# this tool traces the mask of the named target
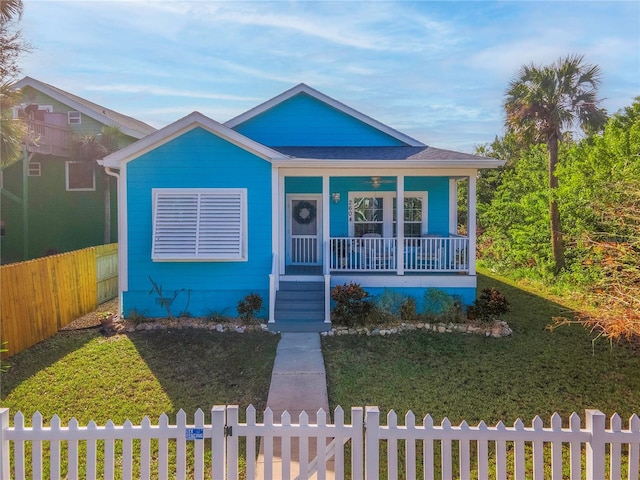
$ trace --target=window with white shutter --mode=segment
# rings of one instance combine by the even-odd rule
[[[247,228],[246,223],[247,216],[246,189],[153,189],[153,227],[152,260],[158,261],[246,261]]]

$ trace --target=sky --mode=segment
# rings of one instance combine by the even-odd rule
[[[508,83],[524,64],[547,65],[569,54],[583,54],[587,63],[599,65],[603,74],[599,92],[604,106],[611,114],[631,104],[640,93],[640,2],[636,1],[499,1],[388,2],[356,1],[143,1],[92,1],[24,0],[24,13],[20,25],[24,37],[34,48],[21,62],[23,73],[159,128],[196,110],[222,123],[302,82],[431,146],[472,153],[477,146],[489,143],[504,133],[503,99]]]

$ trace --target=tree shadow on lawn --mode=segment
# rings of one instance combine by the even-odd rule
[[[491,286],[504,293],[512,309],[503,318],[513,330],[513,336],[505,338],[494,338],[462,333],[435,333],[420,331],[382,337],[346,336],[323,338],[323,348],[329,386],[330,406],[377,405],[385,412],[393,409],[400,415],[411,409],[419,418],[428,413],[436,419],[447,417],[454,422],[465,420],[474,424],[482,420],[492,425],[500,420],[510,423],[521,417],[526,424],[536,415],[540,415],[547,424],[553,412],[559,412],[565,424],[573,411],[583,415],[586,408],[597,408],[609,415],[617,412],[625,419],[638,410],[640,403],[640,357],[628,348],[610,344],[604,337],[594,341],[594,335],[580,325],[566,325],[553,329],[548,328],[556,316],[567,316],[569,309],[557,303],[492,277],[480,275],[477,292]]]
[[[10,368],[5,372],[0,374],[0,394],[2,399],[12,392],[14,388],[40,371],[54,364],[73,352],[81,348],[96,337],[100,337],[99,327],[77,330],[70,330],[60,331],[55,335],[2,361]]]
[[[162,387],[174,407],[172,414],[183,408],[189,415],[200,407],[207,413],[213,405],[238,404],[243,411],[250,403],[260,412],[265,408],[276,350],[279,337],[268,333],[256,333],[240,334],[232,332],[221,333],[195,329],[161,330],[137,332],[128,336],[140,356]]]
[[[218,404],[237,404],[244,408],[252,403],[259,411],[265,408],[275,353],[279,336],[264,333],[246,334],[212,332],[198,329],[144,331],[109,337],[102,336],[97,329],[78,332],[63,332],[11,358],[13,367],[2,376],[2,406],[10,408],[13,415],[19,410],[28,418],[39,410],[47,422],[56,413],[66,422],[74,416],[82,425],[91,420],[103,425],[109,418],[118,424],[128,419],[137,424],[146,414],[154,421],[163,412],[173,421],[178,410],[183,409],[191,420],[198,407],[202,409],[207,417],[212,406]]]

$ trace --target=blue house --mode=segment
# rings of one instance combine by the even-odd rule
[[[357,282],[374,296],[389,288],[414,297],[420,309],[426,288],[437,288],[459,297],[465,305],[474,302],[477,282],[475,266],[476,179],[479,169],[499,167],[502,161],[430,147],[343,104],[302,83],[272,99],[223,124],[195,112],[104,158],[101,164],[118,179],[121,308],[126,316],[134,310],[152,316],[166,315],[157,291],[150,293],[153,279],[166,299],[178,292],[175,303],[176,312],[187,306],[190,314],[198,316],[227,310],[231,314],[244,296],[255,292],[263,298],[270,329],[282,331],[298,329],[321,330],[330,328],[330,290],[334,285]],[[467,228],[458,227],[458,182],[467,181]]]

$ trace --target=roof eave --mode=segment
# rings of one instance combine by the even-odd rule
[[[37,90],[84,114],[105,125],[117,126],[123,134],[139,140],[149,134],[128,127],[78,102],[73,99],[63,95],[51,88],[46,84],[32,77],[26,76],[11,86],[15,89],[20,89],[28,86]]]
[[[192,113],[128,146],[109,155],[98,162],[103,166],[113,168],[120,168],[126,163],[147,153],[195,128],[200,127],[240,147],[270,162],[277,160],[284,160],[288,158],[282,154],[248,138],[199,112]]]

